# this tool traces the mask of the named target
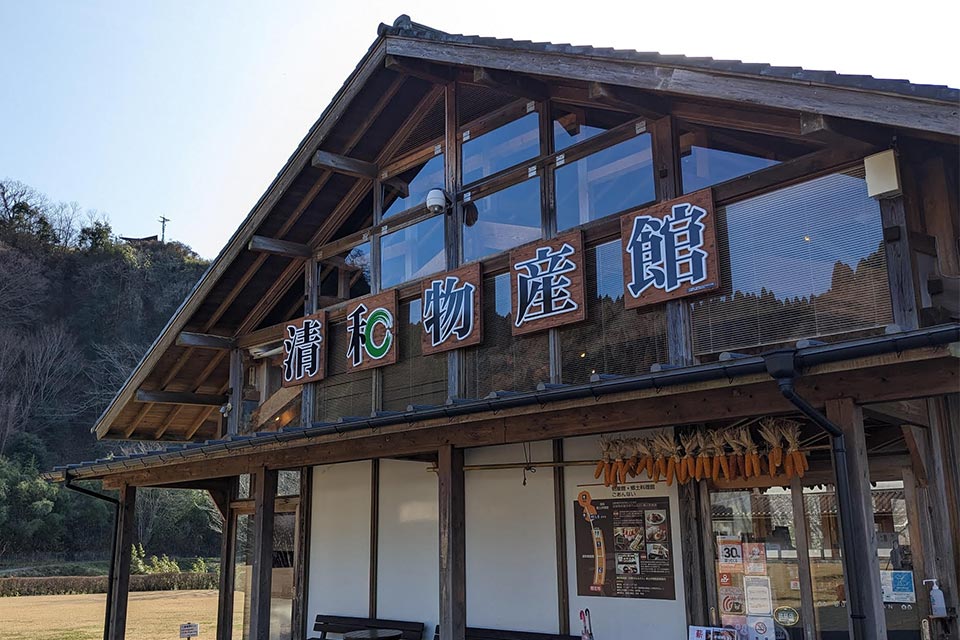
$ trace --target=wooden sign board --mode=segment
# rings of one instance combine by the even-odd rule
[[[327,328],[326,313],[322,311],[287,323],[284,328],[282,374],[282,386],[289,387],[322,380],[326,374],[326,358]]]
[[[353,300],[348,303],[346,310],[348,347],[345,353],[338,355],[346,359],[348,371],[359,371],[388,365],[396,362],[398,353],[397,298],[397,291],[393,289],[382,293]]]
[[[480,263],[475,263],[422,280],[421,286],[421,353],[427,355],[479,344],[482,338],[482,317],[481,294],[482,284]]]
[[[635,308],[718,290],[720,285],[718,250],[716,241],[714,208],[711,189],[705,189],[692,194],[626,214],[621,217],[621,231],[626,308]]]
[[[580,230],[561,235],[551,240],[541,240],[515,249],[510,252],[510,270],[512,335],[520,335],[543,330],[584,320],[586,316],[586,305],[584,289],[584,259]]]

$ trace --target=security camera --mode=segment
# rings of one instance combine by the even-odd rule
[[[446,209],[448,200],[447,196],[443,189],[435,188],[429,191],[426,197],[426,205],[428,210],[432,213],[440,213]]]

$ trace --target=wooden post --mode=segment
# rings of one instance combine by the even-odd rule
[[[222,528],[220,572],[216,640],[229,640],[233,637],[232,626],[234,609],[233,605],[234,601],[236,536],[236,516],[229,508],[229,503],[237,497],[238,478],[231,478],[229,489],[225,491],[227,507]]]
[[[377,592],[379,545],[379,515],[380,463],[379,459],[370,460],[371,466],[370,520],[370,532],[369,536],[370,544],[369,555],[368,604],[369,618],[377,618]]]
[[[862,411],[850,398],[828,401],[826,405],[827,417],[842,429],[846,443],[849,485],[853,502],[852,509],[852,522],[841,521],[841,535],[856,542],[852,547],[857,555],[855,564],[861,573],[853,576],[848,569],[850,563],[848,557],[843,560],[845,586],[855,580],[863,596],[865,640],[887,640],[887,631],[881,589],[876,534],[874,522],[869,470]],[[856,638],[851,622],[850,637]]]
[[[318,279],[318,264],[315,258],[309,258],[304,264],[304,283],[305,287],[304,306],[304,315],[309,315],[318,311],[319,284]],[[301,398],[301,426],[308,427],[312,425],[316,409],[317,382],[310,382],[302,385]]]
[[[292,640],[305,640],[308,636],[308,625],[310,621],[310,613],[307,609],[308,601],[310,540],[311,535],[313,467],[309,466],[300,468],[300,479],[299,502],[297,512],[296,547],[294,561],[294,581],[293,588],[294,592],[292,622]]]
[[[464,457],[463,450],[446,444],[438,450],[439,519],[440,623],[440,640],[464,640],[466,623],[465,542],[465,494],[463,465]]]
[[[929,574],[927,567],[930,562],[930,557],[935,545],[930,527],[925,524],[921,525],[926,503],[925,494],[921,496],[921,490],[914,472],[910,466],[903,466],[902,471],[904,494],[907,514],[910,539],[916,597],[921,619],[930,615],[929,589],[921,588],[922,582]]]
[[[683,577],[686,606],[687,623],[691,625],[705,626],[708,622],[707,615],[708,608],[706,590],[707,579],[704,574],[702,559],[702,549],[713,542],[702,541],[701,536],[698,497],[698,482],[689,482],[678,487],[678,492],[680,519],[679,530],[685,532],[681,542],[681,553],[683,561]]]
[[[559,630],[562,635],[570,634],[567,549],[565,474],[563,465],[559,465],[553,468],[555,511],[556,543]],[[553,462],[564,462],[563,439],[556,439],[552,441],[553,449]]]
[[[457,137],[458,115],[458,94],[456,82],[450,82],[444,86],[445,133],[444,140],[444,184],[446,192],[453,198],[452,207],[452,215],[445,216],[446,244],[447,269],[455,268],[461,264],[462,256],[461,248],[463,208],[457,197],[461,188],[460,149]],[[449,397],[461,397],[465,390],[463,386],[463,357],[460,349],[448,351],[447,357],[447,392]]]
[[[111,560],[114,564],[113,571],[113,581],[110,586],[111,592],[112,609],[109,613],[108,640],[124,640],[125,631],[131,561],[131,550],[134,538],[135,520],[136,487],[129,485],[124,485],[120,488],[116,548],[116,556]]]
[[[243,394],[244,378],[242,350],[238,348],[233,348],[230,353],[229,376],[230,393],[229,400],[231,407],[227,419],[227,436],[239,434],[243,411]]]
[[[812,583],[812,572],[809,551],[809,543],[806,524],[803,493],[803,484],[800,478],[794,475],[790,481],[790,485],[793,514],[793,521],[796,544],[798,551],[798,577],[800,585],[801,601],[801,618],[803,622],[804,640],[816,640],[815,617]]]
[[[904,331],[918,328],[918,308],[916,286],[913,275],[912,258],[909,245],[909,231],[907,226],[904,199],[899,197],[880,200],[881,215],[884,232],[886,261],[894,321]]]
[[[274,512],[278,476],[277,471],[261,467],[257,473],[254,494],[255,509],[253,535],[254,540],[250,600],[250,640],[270,640],[272,569]]]

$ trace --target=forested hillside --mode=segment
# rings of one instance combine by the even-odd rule
[[[98,457],[131,445],[97,442],[89,428],[208,265],[186,245],[176,242],[118,240],[105,216],[70,203],[53,202],[21,182],[0,181],[0,563],[6,564],[11,556],[42,552],[71,552],[103,548],[112,524],[112,513],[104,504],[41,481],[36,474],[55,465]],[[169,495],[157,499],[145,493],[138,525],[142,541],[148,548],[164,527],[183,525],[179,535],[199,537],[177,550],[178,538],[172,531],[157,552],[189,555],[195,545],[208,546],[206,539],[215,540],[205,510],[204,497],[193,492],[157,492]]]

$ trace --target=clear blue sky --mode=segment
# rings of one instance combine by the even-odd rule
[[[171,217],[167,235],[192,245],[202,256],[213,257],[245,216],[374,39],[378,23],[408,12],[416,21],[454,32],[741,59],[960,86],[955,33],[960,3],[947,1],[881,2],[701,2],[667,3],[660,11],[644,11],[649,3],[463,1],[353,2],[290,0],[255,2],[241,0],[87,1],[0,0],[0,177],[29,183],[55,200],[75,201],[109,215],[117,234],[136,236],[159,233],[158,215]]]

